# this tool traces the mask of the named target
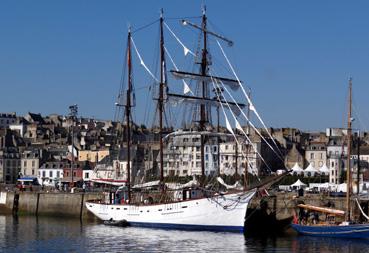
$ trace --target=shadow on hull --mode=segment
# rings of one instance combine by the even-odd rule
[[[266,209],[258,208],[248,208],[246,217],[245,222],[245,230],[244,232],[246,236],[273,236],[280,235],[284,234],[287,229],[289,228],[293,218],[292,216],[284,219],[276,219],[276,212],[268,213]]]

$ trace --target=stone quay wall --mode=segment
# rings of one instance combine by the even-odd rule
[[[88,200],[101,199],[105,198],[103,193],[95,193],[90,192],[82,193],[36,192],[0,192],[0,214],[4,214],[35,215],[70,217],[85,219],[94,219],[93,215],[87,211],[85,204]]]
[[[60,192],[11,192],[0,192],[0,214],[7,214],[16,213],[20,215],[39,215],[50,216],[73,217],[83,219],[95,219],[94,215],[87,211],[85,204],[87,200],[102,199],[108,198],[101,192],[70,193]],[[296,193],[291,192],[285,193],[278,192],[268,197],[255,196],[249,206],[251,208],[259,208],[261,200],[268,202],[269,210],[275,211],[278,219],[281,219],[293,216],[294,212],[297,211],[296,204],[303,203],[318,206],[330,206],[336,209],[345,210],[346,198],[342,197],[332,197],[322,194],[310,194],[298,197]],[[355,216],[359,215],[359,211],[353,199],[352,200],[352,211]],[[361,204],[369,205],[369,202]]]
[[[251,208],[258,208],[260,205],[260,201],[267,201],[269,209],[275,211],[278,219],[281,219],[293,216],[296,211],[296,215],[299,208],[295,208],[298,204],[303,203],[321,207],[326,207],[330,206],[332,208],[341,210],[345,210],[346,206],[346,197],[329,197],[327,193],[313,194],[305,194],[304,196],[300,196],[295,192],[277,192],[267,197],[254,197],[251,202],[249,206]],[[351,199],[351,211],[355,218],[356,217],[360,216],[360,211],[356,204],[355,199]],[[362,206],[369,205],[369,201],[360,201]]]

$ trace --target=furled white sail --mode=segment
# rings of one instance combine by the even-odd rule
[[[203,75],[195,73],[185,72],[181,71],[177,71],[171,70],[172,75],[177,79],[190,79],[202,82],[206,82],[209,83],[215,81],[219,82],[220,81],[231,88],[232,90],[236,91],[240,87],[237,80],[215,76]]]
[[[186,94],[190,93],[190,94],[194,95],[194,94],[187,83],[186,82],[185,80],[182,80],[184,87],[184,94]],[[178,68],[173,59],[171,55],[165,46],[164,49],[172,63],[175,69],[178,71]]]

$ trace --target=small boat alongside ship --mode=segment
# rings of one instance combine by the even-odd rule
[[[300,204],[298,206],[300,211],[298,220],[296,216],[294,223],[291,225],[294,230],[300,234],[305,235],[323,237],[357,238],[369,238],[369,223],[360,223],[354,220],[351,216],[351,202],[352,198],[351,179],[351,153],[352,115],[352,79],[349,80],[349,106],[348,115],[347,138],[347,160],[346,183],[347,187],[346,194],[346,211],[329,208]],[[324,221],[319,220],[319,214],[325,214],[326,217]],[[357,200],[356,201],[363,216],[369,218],[363,212]],[[309,214],[313,213],[313,219],[309,219]]]

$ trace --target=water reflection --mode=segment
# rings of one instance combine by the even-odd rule
[[[270,238],[246,238],[242,235],[229,233],[195,232],[127,227],[113,227],[95,223],[87,223],[81,224],[79,220],[74,219],[21,216],[17,219],[10,216],[0,216],[0,252],[249,252],[320,252],[324,253],[333,252],[367,252],[369,248],[369,240],[348,240],[325,238],[290,236]]]
[[[98,249],[102,246],[114,252],[128,251],[139,252],[182,252],[186,251],[193,252],[193,251],[200,252],[217,252],[221,251],[230,252],[243,252],[245,248],[243,236],[239,234],[199,232],[194,232],[171,230],[164,230],[128,227],[126,228],[103,226],[98,226],[94,225],[85,231],[86,240],[91,245],[90,252],[102,252]]]

